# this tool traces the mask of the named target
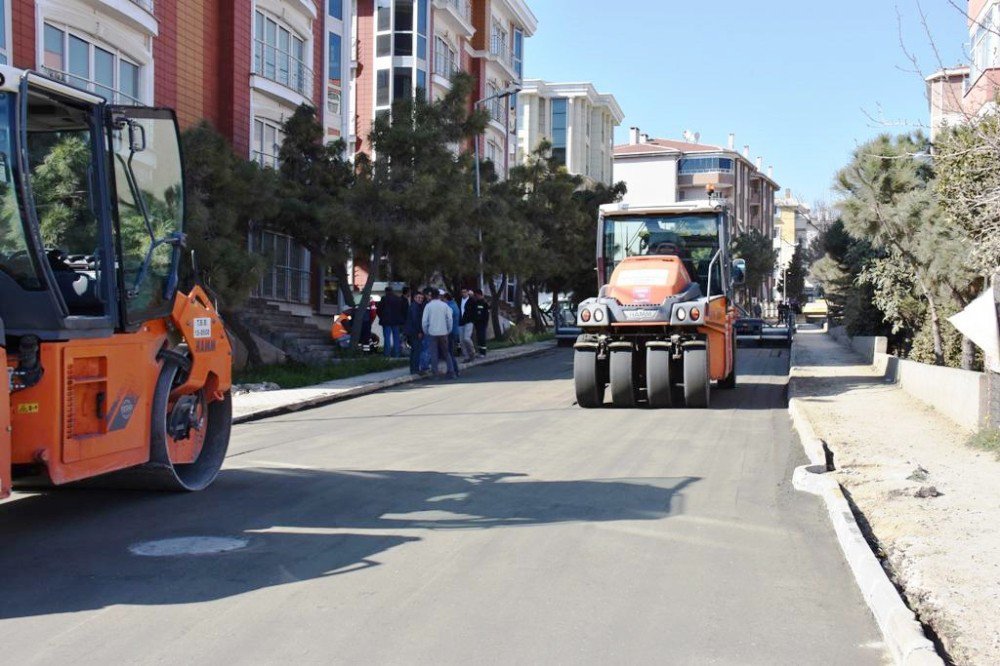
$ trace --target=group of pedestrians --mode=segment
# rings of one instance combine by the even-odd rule
[[[481,290],[462,290],[458,301],[452,294],[430,287],[411,296],[407,287],[398,296],[392,287],[388,287],[378,307],[378,317],[384,332],[386,357],[402,357],[403,337],[409,347],[410,371],[415,374],[429,373],[438,376],[441,362],[445,363],[447,375],[453,378],[459,376],[458,355],[465,364],[486,353],[486,331],[490,316],[490,307]]]

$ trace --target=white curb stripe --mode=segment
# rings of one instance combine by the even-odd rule
[[[826,470],[826,455],[822,441],[817,437],[811,423],[801,406],[796,383],[794,342],[789,382],[789,413],[806,454],[812,464],[796,468],[793,474],[793,486],[798,490],[819,496],[824,502],[839,543],[865,601],[873,614],[894,662],[902,666],[943,666],[944,662],[938,654],[933,644],[926,636],[914,613],[908,608],[868,544],[855,519],[848,502],[839,484],[834,478],[824,475]]]

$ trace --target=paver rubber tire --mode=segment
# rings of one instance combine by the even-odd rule
[[[613,350],[610,355],[610,380],[612,405],[617,408],[634,408],[637,403],[637,374],[634,367],[634,352],[623,350]]]
[[[648,403],[650,408],[668,408],[672,406],[673,402],[670,367],[671,363],[671,353],[669,349],[646,349],[646,379]]]
[[[603,406],[605,390],[605,382],[599,367],[601,363],[598,359],[597,350],[575,350],[574,355],[574,381],[577,404],[583,408],[597,408]]]
[[[725,378],[719,381],[717,385],[719,389],[735,389],[737,386],[737,348],[735,346],[733,352],[733,368],[730,374]]]
[[[708,356],[706,347],[693,346],[684,349],[683,357],[684,393],[686,407],[691,408],[708,408],[710,400],[710,386]]]

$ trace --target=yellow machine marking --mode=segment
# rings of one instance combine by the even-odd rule
[[[34,414],[39,413],[40,409],[40,404],[36,402],[32,403],[24,403],[17,405],[17,414]]]

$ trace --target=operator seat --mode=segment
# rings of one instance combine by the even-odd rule
[[[46,256],[55,277],[56,283],[71,315],[82,316],[101,316],[105,315],[103,302],[99,296],[97,279],[87,271],[81,271],[75,270],[66,263],[65,254],[61,250],[53,249],[48,252]]]

